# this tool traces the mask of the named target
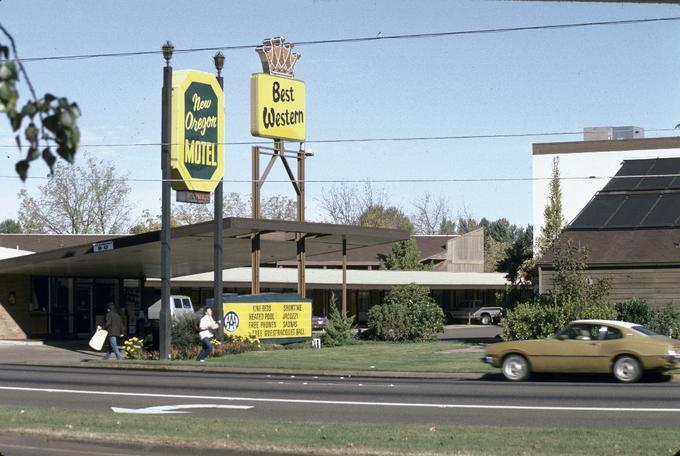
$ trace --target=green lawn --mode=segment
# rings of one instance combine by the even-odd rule
[[[162,416],[122,415],[105,412],[80,411],[51,408],[24,408],[0,406],[0,435],[10,433],[33,435],[42,439],[54,438],[102,443],[184,447],[188,453],[201,449],[212,448],[234,449],[238,451],[275,450],[276,454],[359,455],[448,454],[477,456],[486,455],[514,456],[519,455],[650,455],[673,454],[680,448],[680,431],[653,429],[612,429],[526,428],[512,427],[382,424],[355,422],[326,423],[295,421],[254,421],[235,418],[211,418],[198,415]]]
[[[417,343],[362,342],[341,347],[324,347],[320,349],[308,348],[258,351],[207,359],[207,364],[214,366],[302,369],[388,371],[460,373],[464,372],[483,373],[496,371],[480,361],[483,351],[470,351],[474,346],[454,341],[436,341]],[[171,364],[196,364],[194,360],[172,361]],[[160,361],[147,361],[143,364],[159,365]],[[139,361],[126,361],[126,363],[139,363]]]

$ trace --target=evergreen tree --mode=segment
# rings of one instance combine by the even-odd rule
[[[564,218],[562,212],[562,207],[559,168],[559,157],[553,158],[553,169],[548,200],[544,210],[544,217],[545,219],[538,242],[538,252],[541,257],[551,248],[559,236],[564,222]]]
[[[420,252],[417,246],[415,239],[411,237],[407,240],[394,243],[391,251],[388,255],[380,257],[380,270],[424,270],[423,264],[420,261]]]

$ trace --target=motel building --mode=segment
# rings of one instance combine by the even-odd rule
[[[508,285],[503,273],[483,273],[483,235],[481,231],[462,236],[416,236],[423,262],[432,265],[429,271],[378,271],[380,255],[389,253],[392,243],[408,238],[406,231],[326,224],[234,218],[224,218],[223,223],[223,293],[251,294],[251,238],[255,232],[261,235],[261,265],[259,276],[261,292],[297,292],[296,234],[304,233],[306,237],[306,297],[312,299],[313,314],[327,316],[332,292],[340,305],[343,278],[341,247],[344,239],[347,247],[346,268],[347,311],[361,323],[365,321],[370,307],[381,303],[386,293],[394,287],[415,283],[430,288],[433,297],[446,311],[470,304],[494,305]],[[128,326],[128,334],[135,335],[137,315],[160,298],[160,231],[134,235],[66,235],[0,234],[0,339],[60,338],[65,339],[89,338],[97,325],[103,321],[107,302],[114,302]],[[213,222],[172,228],[172,294],[190,295],[197,310],[213,295]]]

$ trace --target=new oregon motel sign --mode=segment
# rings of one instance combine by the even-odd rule
[[[185,190],[203,192],[212,192],[218,184],[223,173],[224,165],[223,152],[224,132],[223,127],[224,97],[222,89],[213,74],[191,70],[173,71],[172,98],[172,131],[171,164],[173,179],[172,188],[176,190]]]

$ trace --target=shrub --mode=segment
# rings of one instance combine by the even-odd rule
[[[368,326],[371,333],[376,339],[391,341],[419,341],[432,339],[443,329],[444,313],[431,297],[428,289],[413,283],[404,287],[395,287],[387,295],[383,304],[370,308],[368,316]]]
[[[188,359],[195,358],[199,353],[201,348],[197,328],[197,321],[194,315],[182,315],[173,320],[171,328],[172,348],[172,359]]]
[[[635,297],[629,300],[615,304],[615,309],[617,313],[617,320],[635,323],[642,325],[649,325],[652,315],[652,311],[645,300]]]
[[[350,330],[353,319],[344,314],[338,309],[335,294],[333,293],[330,300],[330,307],[331,309],[328,321],[323,338],[323,345],[331,347],[345,345],[350,338]]]
[[[536,339],[549,337],[565,326],[569,321],[584,319],[613,319],[615,310],[612,306],[605,304],[595,304],[588,306],[579,305],[568,302],[560,303],[556,300],[544,300],[522,303],[516,306],[514,310],[509,311],[506,317],[502,320],[503,328],[501,337],[505,340]]]
[[[509,311],[503,320],[502,339],[507,340],[534,339],[544,338],[554,334],[568,322],[564,311],[560,306],[554,305],[542,305],[538,303],[530,302],[518,304],[514,309]]]
[[[671,306],[669,305],[663,309],[651,311],[650,319],[647,325],[649,329],[659,334],[671,336],[676,339],[680,337],[680,314]]]
[[[215,340],[213,344],[213,349],[212,356],[218,357],[228,355],[238,354],[253,351],[258,351],[261,347],[260,341],[255,337],[250,337],[230,336],[232,337],[227,337],[222,341]]]

